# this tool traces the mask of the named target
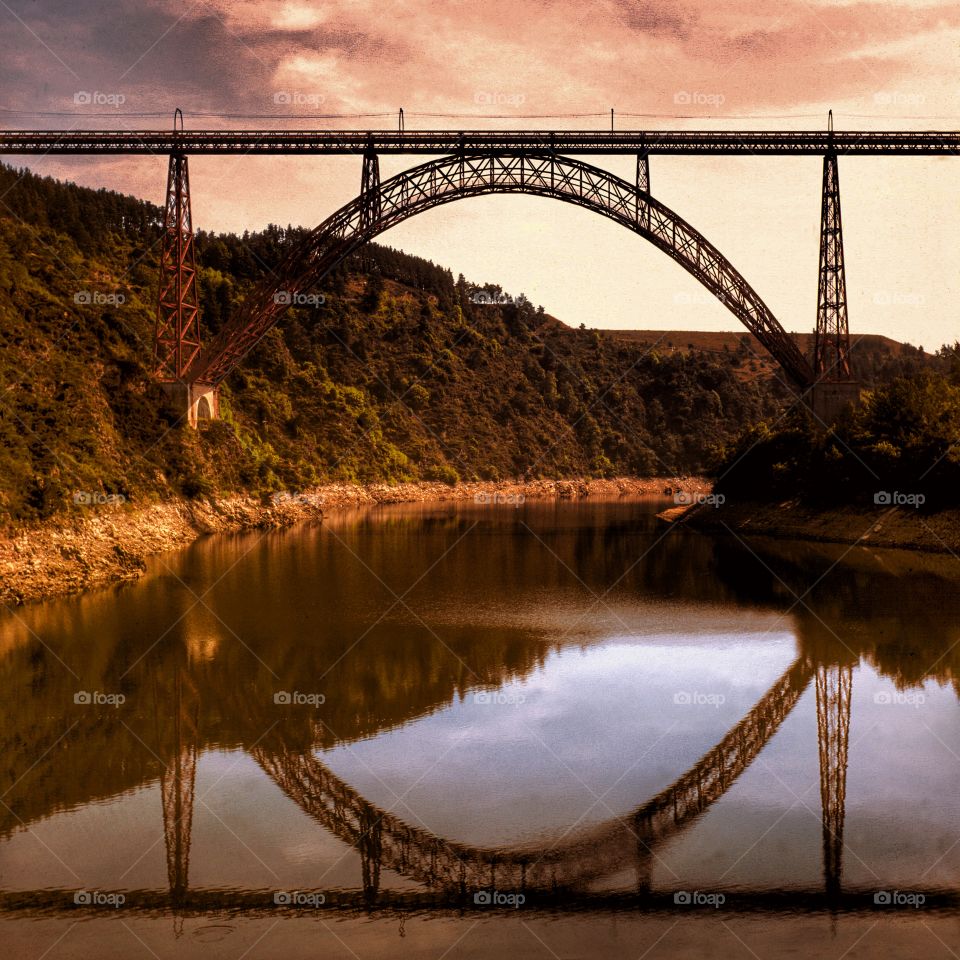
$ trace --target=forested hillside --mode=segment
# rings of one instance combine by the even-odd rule
[[[926,513],[960,505],[960,342],[934,354],[935,368],[896,378],[864,393],[859,408],[849,411],[829,430],[820,429],[801,411],[792,411],[777,422],[753,425],[725,452],[716,470],[716,490],[732,501],[801,501],[815,506],[910,507]]]
[[[119,495],[134,503],[168,496],[296,490],[327,480],[483,479],[689,472],[705,469],[718,446],[732,442],[742,426],[776,415],[784,398],[774,388],[739,377],[737,359],[703,351],[669,353],[562,324],[520,297],[506,304],[475,301],[504,299],[495,285],[477,288],[439,266],[377,245],[327,279],[320,306],[292,311],[230,377],[222,389],[222,420],[192,431],[163,410],[162,393],[150,378],[160,215],[157,206],[108,192],[88,190],[0,167],[0,514],[7,521],[30,521],[73,508],[76,491]],[[272,227],[258,234],[198,236],[202,324],[208,338],[302,232]]]

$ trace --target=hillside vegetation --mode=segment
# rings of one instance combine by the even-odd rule
[[[792,413],[779,422],[753,425],[724,454],[716,471],[716,489],[731,501],[799,501],[818,506],[909,507],[922,513],[960,506],[960,343],[940,350],[935,357],[936,367],[908,376],[899,376],[866,392],[859,408],[846,414],[831,430],[818,429],[801,411]]]
[[[364,481],[439,480],[666,474],[706,469],[719,446],[732,443],[742,425],[775,417],[786,394],[740,377],[735,358],[702,351],[667,352],[588,330],[572,330],[518,296],[513,303],[476,303],[478,288],[430,263],[377,245],[327,279],[321,306],[290,311],[222,387],[222,420],[192,431],[164,409],[162,393],[150,375],[161,210],[154,205],[106,191],[92,191],[0,166],[0,518],[9,525],[76,509],[77,492],[121,497],[131,502],[247,491],[264,496],[332,480]],[[207,339],[228,319],[251,286],[266,274],[303,231],[273,227],[257,234],[198,236],[202,324]],[[489,300],[503,293],[496,286],[485,286]]]

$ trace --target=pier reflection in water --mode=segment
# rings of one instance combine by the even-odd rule
[[[660,528],[649,504],[620,502],[501,507],[395,508],[337,516],[320,527],[212,540],[156,562],[143,583],[17,611],[0,624],[4,743],[0,810],[2,897],[7,911],[72,911],[78,889],[125,891],[125,910],[274,910],[278,890],[322,890],[326,905],[470,907],[487,891],[523,893],[530,903],[553,907],[673,909],[677,891],[725,891],[738,910],[866,909],[887,886],[923,889],[931,906],[956,907],[960,858],[943,843],[959,813],[950,743],[957,743],[960,592],[945,560],[813,546],[739,542]],[[861,812],[855,841],[846,834],[847,801]]]

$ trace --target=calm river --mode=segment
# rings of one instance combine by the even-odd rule
[[[907,956],[905,943],[926,943],[925,957],[956,957],[960,942],[960,561],[892,551],[713,537],[663,527],[655,517],[660,501],[392,507],[338,513],[321,525],[211,539],[154,560],[143,581],[0,615],[3,747],[0,776],[0,954],[20,958],[370,958]]]

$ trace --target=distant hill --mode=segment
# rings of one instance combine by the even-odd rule
[[[735,351],[746,338],[750,345],[759,352],[763,351],[745,328],[740,330],[723,331],[651,330],[601,330],[613,338],[651,344],[659,340],[666,348],[686,350],[692,349],[716,352]],[[911,350],[911,346],[881,335],[856,333],[852,339],[869,345],[870,349],[885,349],[893,355],[900,355],[904,348]],[[790,334],[805,352],[812,349],[814,337],[812,333],[794,333]]]
[[[620,341],[633,343],[666,353],[704,352],[739,357],[738,375],[746,380],[771,378],[777,370],[777,363],[745,328],[738,331],[634,330],[603,330],[604,334]],[[936,363],[936,358],[911,345],[881,335],[856,333],[851,335],[851,355],[856,376],[869,385],[889,380],[893,375],[905,372],[903,365],[925,367]],[[814,333],[792,333],[793,337],[806,356],[812,357],[814,346]]]

